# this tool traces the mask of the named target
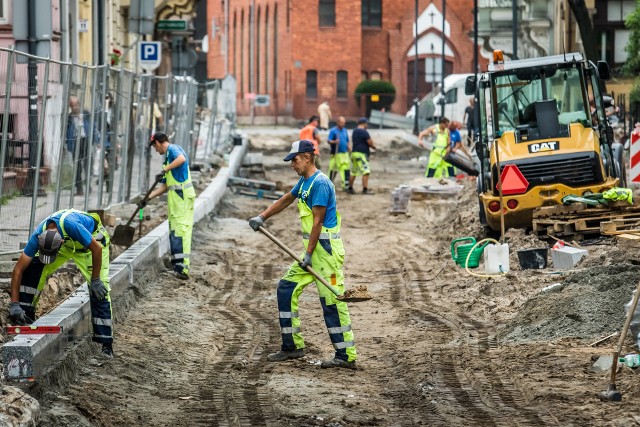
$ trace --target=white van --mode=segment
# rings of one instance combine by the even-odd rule
[[[464,89],[466,78],[473,74],[452,74],[445,77],[444,81],[445,117],[453,121],[463,122],[464,112],[465,108],[469,105],[469,100],[470,96],[465,96]],[[441,114],[441,110],[440,101],[442,97],[440,90],[440,83],[436,88],[422,99],[419,106],[419,117],[424,120],[437,122]],[[412,119],[415,115],[413,106],[405,116]]]

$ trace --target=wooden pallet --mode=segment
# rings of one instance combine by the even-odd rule
[[[539,236],[570,237],[577,240],[582,240],[585,236],[594,237],[601,235],[616,235],[627,233],[640,232],[640,205],[630,205],[625,202],[617,202],[609,206],[590,207],[581,203],[574,203],[570,205],[542,207],[533,212],[532,231]]]

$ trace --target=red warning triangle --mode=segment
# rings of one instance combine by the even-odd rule
[[[529,183],[516,165],[506,165],[503,169],[500,179],[502,186],[502,191],[503,195],[524,194],[529,186]],[[498,185],[496,183],[496,189],[498,189]]]

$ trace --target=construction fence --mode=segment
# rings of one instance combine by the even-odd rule
[[[207,159],[214,153],[223,154],[232,148],[231,133],[235,125],[235,111],[220,107],[217,97],[221,94],[219,81],[200,84],[190,77],[166,75],[138,74],[122,68],[83,65],[52,60],[29,55],[0,47],[0,237],[0,252],[17,251],[21,242],[25,242],[34,226],[51,213],[64,208],[87,210],[107,209],[117,204],[126,203],[147,191],[152,176],[160,170],[162,160],[148,144],[151,134],[158,131],[166,133],[171,141],[183,146],[191,162]]]

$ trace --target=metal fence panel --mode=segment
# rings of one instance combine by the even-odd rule
[[[189,77],[142,75],[123,69],[63,62],[35,57],[0,47],[0,195],[0,252],[15,251],[25,242],[34,226],[56,210],[70,208],[83,210],[106,209],[116,204],[129,202],[146,191],[151,175],[159,171],[163,159],[149,148],[148,141],[153,132],[164,131],[172,142],[182,145],[192,162],[205,160],[213,154],[223,155],[232,149],[230,134],[235,126],[235,106],[218,98],[229,97],[229,86],[217,81],[206,83],[208,105],[198,105],[198,82]],[[35,109],[29,107],[29,72],[27,64],[17,62],[18,55],[33,59],[37,65],[37,77],[33,92],[38,101]]]

